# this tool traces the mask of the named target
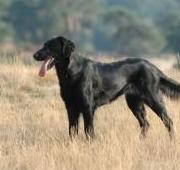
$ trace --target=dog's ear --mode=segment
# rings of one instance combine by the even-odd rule
[[[68,40],[67,41],[64,45],[64,51],[63,49],[64,55],[65,56],[70,57],[71,53],[75,50],[75,45],[72,41]]]
[[[70,57],[71,53],[75,50],[75,45],[72,41],[68,40],[63,37],[59,37],[58,39],[61,43],[61,47],[63,56],[66,57]]]

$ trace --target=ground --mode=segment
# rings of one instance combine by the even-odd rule
[[[104,106],[98,109],[95,116],[95,128],[96,136],[95,140],[88,142],[85,138],[83,131],[83,123],[81,117],[80,126],[80,133],[78,137],[72,141],[68,137],[68,128],[66,111],[63,103],[59,95],[59,89],[56,78],[55,71],[51,70],[45,78],[40,78],[37,76],[38,66],[34,61],[28,62],[17,55],[10,58],[6,56],[0,58],[0,163],[0,169],[5,170],[11,170],[15,169],[20,170],[104,170],[162,170],[176,170],[180,169],[180,106],[179,101],[172,101],[164,97],[168,112],[174,123],[175,131],[175,140],[171,142],[165,128],[160,120],[151,110],[147,108],[147,116],[151,126],[146,139],[140,139],[140,129],[137,121],[128,108],[123,97],[118,98],[115,102]],[[168,75],[173,78],[180,81],[180,72],[172,67],[174,59],[153,59],[152,61]]]

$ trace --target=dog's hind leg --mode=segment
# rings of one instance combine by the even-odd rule
[[[127,104],[130,109],[134,115],[137,119],[141,128],[141,133],[143,137],[145,137],[149,128],[149,124],[147,120],[146,119],[146,113],[143,100],[139,97],[140,96],[129,94],[127,94],[125,95]]]
[[[164,104],[161,93],[153,94],[151,93],[153,92],[149,92],[145,97],[145,103],[158,115],[163,122],[169,133],[171,140],[174,136],[174,132],[173,123],[171,119],[168,115],[165,107]]]

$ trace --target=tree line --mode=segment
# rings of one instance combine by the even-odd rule
[[[144,54],[151,55],[168,52],[177,53],[179,52],[180,37],[180,1],[178,0],[130,0],[56,0],[52,1],[46,0],[33,0],[29,1],[21,0],[0,0],[0,43],[12,42],[21,47],[27,46],[33,44],[40,44],[51,37],[57,35],[63,35],[75,41],[82,49],[90,52],[93,51],[114,52],[130,56],[140,56]]]

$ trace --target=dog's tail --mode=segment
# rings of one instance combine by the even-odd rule
[[[167,96],[173,99],[176,99],[180,98],[180,83],[179,83],[163,74],[164,73],[161,73],[160,80],[160,88],[163,93]]]

